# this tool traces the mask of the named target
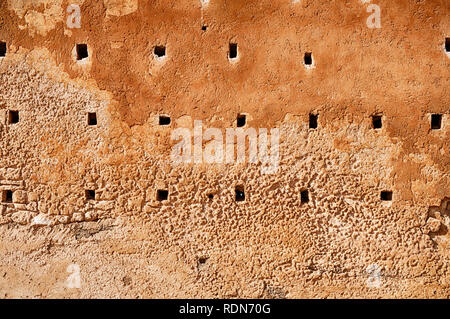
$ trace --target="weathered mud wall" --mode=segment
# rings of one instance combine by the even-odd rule
[[[449,72],[450,2],[443,0],[412,1],[222,0],[145,1],[131,0],[38,0],[34,1],[0,0],[0,79],[0,297],[265,297],[269,298],[378,297],[450,297],[449,239],[450,215],[450,137]],[[193,128],[194,120],[201,120],[204,128],[236,128],[238,114],[246,115],[245,128],[280,128],[279,169],[275,174],[262,174],[260,163],[195,163],[176,165],[169,158],[175,142],[170,137],[175,128]],[[371,4],[380,7],[381,24],[370,28]],[[230,59],[230,44],[237,44],[237,57]],[[159,124],[159,115],[170,117],[170,125]],[[310,115],[317,115],[317,128],[310,128]],[[311,53],[311,64],[305,64],[305,53]],[[75,15],[80,7],[79,22]]]

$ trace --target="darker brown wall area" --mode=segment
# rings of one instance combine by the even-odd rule
[[[71,29],[72,37],[65,35],[65,19],[45,36],[30,36],[27,30],[20,30],[18,26],[24,23],[8,7],[8,1],[1,2],[0,37],[6,41],[10,49],[45,47],[71,77],[94,81],[100,89],[111,93],[117,103],[111,106],[111,113],[129,126],[144,124],[153,112],[168,114],[174,118],[188,114],[194,119],[205,120],[219,113],[224,119],[211,124],[220,127],[232,126],[239,112],[251,113],[252,119],[248,124],[254,127],[275,127],[288,113],[299,115],[306,120],[309,112],[320,113],[320,125],[336,129],[348,122],[363,123],[369,121],[371,113],[383,114],[385,127],[393,141],[401,141],[402,154],[412,153],[428,144],[436,145],[430,153],[436,165],[443,169],[450,165],[449,158],[437,151],[448,146],[449,135],[437,137],[430,134],[427,113],[448,114],[450,109],[448,88],[450,60],[443,51],[442,46],[450,32],[445,18],[450,11],[448,1],[375,1],[381,8],[382,29],[368,29],[365,22],[369,14],[361,1],[303,1],[295,6],[288,1],[213,1],[205,8],[201,8],[200,1],[139,1],[138,10],[125,16],[107,16],[104,2],[86,0],[81,7],[81,29]],[[92,60],[90,71],[73,67],[72,49],[76,43],[87,43]],[[167,58],[163,63],[156,63],[152,52],[156,45],[165,45]],[[230,41],[238,44],[239,60],[231,64],[226,56]],[[315,68],[307,71],[303,64],[304,52],[312,52]],[[399,170],[408,170],[397,176],[400,180],[412,172],[399,162]],[[63,8],[67,7],[69,1],[63,1]],[[405,189],[410,178],[405,178]]]

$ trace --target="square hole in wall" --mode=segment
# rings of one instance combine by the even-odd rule
[[[308,190],[304,190],[302,191],[301,192],[301,203],[305,203],[309,202],[309,192]]]
[[[87,44],[77,44],[76,46],[77,60],[82,60],[88,58],[88,48]]]
[[[244,187],[240,185],[235,187],[235,199],[238,203],[240,201],[245,201],[245,196]]]
[[[382,127],[382,116],[378,115],[373,115],[372,118],[372,128],[375,129],[381,129]]]
[[[95,200],[95,190],[85,190],[85,194],[86,200]]]
[[[0,57],[5,57],[7,52],[7,47],[6,42],[4,42],[0,41]]]
[[[316,129],[318,126],[318,114],[309,114],[309,128],[312,129]]]
[[[97,125],[97,116],[95,112],[88,112],[88,125],[93,126]]]
[[[306,52],[304,56],[304,61],[305,65],[310,66],[308,65],[312,65],[312,53],[310,52]]]
[[[242,114],[238,114],[237,119],[237,127],[244,127],[246,123],[246,115]]]
[[[162,45],[159,45],[154,47],[154,52],[155,56],[160,57],[160,58],[165,56],[166,54],[166,47]]]
[[[446,38],[445,41],[445,48],[446,52],[450,52],[450,38]]]
[[[380,195],[380,199],[383,201],[392,201],[392,197],[393,195],[392,191],[381,191]]]
[[[238,47],[237,43],[229,43],[229,58],[232,59],[236,59],[238,54]]]
[[[432,114],[431,117],[431,129],[433,130],[437,130],[441,129],[442,121],[442,114]]]
[[[9,110],[8,115],[8,123],[11,124],[15,124],[19,122],[19,111],[11,110]]]
[[[157,200],[160,201],[164,201],[168,199],[168,194],[169,194],[168,190],[157,190]]]
[[[11,190],[4,190],[2,193],[2,202],[8,203],[12,203],[13,199],[13,191]]]
[[[161,115],[159,117],[159,125],[170,125],[171,122],[171,118],[169,116]]]

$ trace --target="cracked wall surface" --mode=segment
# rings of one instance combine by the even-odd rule
[[[371,0],[381,8],[381,29],[366,26],[368,3],[358,0],[274,0],[147,1],[137,0],[49,0],[29,1],[5,0],[0,2],[0,41],[7,44],[0,65],[0,298],[93,298],[97,297],[166,298],[357,298],[450,298],[450,156],[449,53],[444,45],[450,36],[449,1]],[[261,163],[195,163],[174,165],[169,156],[175,143],[170,136],[176,128],[194,128],[194,120],[201,120],[204,128],[233,128],[239,114],[246,114],[246,128],[280,128],[279,169],[275,174],[262,174]],[[67,26],[69,4],[80,6],[80,28]],[[87,44],[88,57],[78,61],[77,44]],[[237,59],[229,59],[229,43],[237,43]],[[309,114],[318,115],[317,128],[310,128]],[[381,115],[382,127],[374,130],[372,118]],[[246,194],[244,201],[236,201],[236,186]],[[440,115],[440,127],[434,129],[431,115]],[[159,115],[170,117],[170,125],[159,125]],[[313,65],[305,66],[304,53],[311,53]],[[77,286],[69,283],[74,271],[80,276]],[[167,190],[166,200],[158,200],[157,190]],[[89,126],[88,113],[95,113],[97,122]],[[391,200],[380,200],[382,191],[391,192]],[[163,56],[154,53],[157,46],[166,48]],[[302,191],[308,191],[308,200],[302,199]]]

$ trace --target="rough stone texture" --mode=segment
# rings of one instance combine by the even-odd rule
[[[0,297],[265,297],[269,298],[402,297],[450,298],[450,172],[449,141],[450,129],[449,80],[450,55],[445,53],[445,38],[450,36],[449,1],[371,0],[381,8],[382,29],[369,29],[366,25],[368,3],[360,0],[269,0],[154,0],[76,0],[0,1],[0,41],[7,42],[7,54],[0,61],[0,191],[13,190],[12,203],[0,203]],[[170,162],[171,132],[177,127],[191,127],[194,120],[203,120],[203,127],[233,128],[238,113],[247,113],[248,127],[280,128],[280,168],[277,174],[261,175],[259,164],[196,164],[175,166]],[[66,27],[68,4],[81,5],[81,29]],[[80,267],[81,288],[67,286],[73,263]],[[81,62],[76,60],[76,43],[88,43],[89,57]],[[230,64],[227,55],[229,42],[238,43],[238,61]],[[431,113],[443,114],[441,130],[429,130]],[[244,185],[246,201],[235,202],[234,186]],[[317,130],[308,129],[309,112],[320,114]],[[371,129],[372,114],[383,115],[382,130]],[[166,45],[166,58],[158,59],[152,54],[155,45]],[[307,70],[303,64],[304,52],[312,52],[315,67]],[[169,114],[173,123],[167,127],[158,126],[158,114]],[[20,123],[8,124],[8,110],[19,110]],[[156,201],[156,189],[169,189],[168,201]],[[87,126],[87,112],[97,112],[98,126]],[[380,191],[393,191],[393,201],[381,202]],[[310,202],[301,204],[300,192],[309,189]],[[374,268],[379,269],[379,285],[372,285]],[[86,200],[85,190],[95,190],[95,200]]]

